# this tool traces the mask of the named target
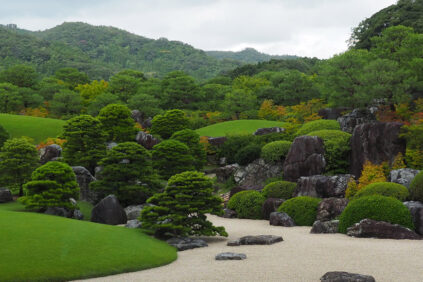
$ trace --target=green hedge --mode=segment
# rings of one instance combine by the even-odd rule
[[[311,132],[321,130],[341,130],[339,123],[335,120],[327,120],[322,119],[313,121],[304,124],[300,127],[296,133],[296,136],[301,136],[306,135]]]
[[[421,171],[421,172],[417,174],[413,180],[410,185],[410,196],[411,200],[423,202],[423,171]]]
[[[260,158],[261,150],[261,146],[253,144],[251,144],[241,149],[236,153],[235,158],[236,163],[243,166],[247,165]]]
[[[262,147],[261,152],[261,156],[265,161],[270,162],[277,162],[282,160],[287,154],[291,146],[292,142],[288,141],[275,141],[270,143],[269,143]]]
[[[317,214],[317,208],[321,200],[322,199],[305,196],[301,196],[290,199],[286,201],[278,208],[278,212],[284,212],[288,214],[294,221],[296,225],[301,226],[312,226],[316,218]]]
[[[246,191],[242,191],[237,193],[231,197],[229,201],[227,206],[228,208],[236,211],[238,218],[261,219],[262,217],[262,206],[266,198],[259,192],[254,190],[248,190]]]
[[[288,199],[292,198],[292,195],[297,185],[293,182],[283,181],[277,181],[270,183],[265,186],[262,191],[263,196],[266,198],[279,198],[287,200]]]
[[[380,195],[389,197],[393,197],[401,201],[405,201],[409,195],[408,189],[404,186],[396,183],[386,182],[376,182],[378,183],[373,183],[366,186],[360,190],[355,194],[354,199],[360,198],[366,196],[376,195]]]

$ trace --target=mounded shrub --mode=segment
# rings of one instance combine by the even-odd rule
[[[293,142],[287,141],[276,141],[269,143],[262,147],[261,152],[261,156],[265,161],[270,162],[276,162],[280,161],[285,158],[289,150],[292,143]]]
[[[235,135],[228,135],[227,139],[223,145],[218,149],[218,157],[221,158],[225,157],[228,164],[236,163],[235,156],[240,149],[245,147],[249,145],[254,142],[255,137],[251,134],[239,134]]]
[[[357,223],[366,218],[375,220],[388,222],[392,224],[398,224],[413,230],[414,228],[410,212],[406,206],[400,201],[394,198],[378,195],[371,195],[373,196],[362,197],[352,201],[348,205],[341,214],[339,220],[339,232],[343,233],[347,233],[347,228],[352,226],[353,224]]]
[[[166,139],[170,138],[174,132],[189,128],[189,120],[185,114],[182,110],[175,109],[166,111],[163,115],[157,115],[153,118],[152,123],[151,133],[154,134],[159,135],[161,138]]]
[[[190,150],[190,152],[194,159],[194,165],[197,170],[201,170],[206,162],[207,155],[203,144],[200,143],[200,137],[194,130],[190,129],[183,129],[185,130],[178,131],[174,133],[173,134],[170,139],[177,140],[187,145]]]
[[[243,148],[236,153],[235,158],[236,163],[243,166],[247,165],[260,158],[261,150],[261,146],[253,144],[252,144]]]
[[[410,196],[411,200],[423,202],[423,171],[422,171],[416,175],[410,185]]]
[[[239,218],[258,219],[262,219],[262,206],[266,198],[259,192],[254,190],[248,190],[246,191],[242,191],[237,193],[231,197],[229,201],[227,206],[228,208],[236,211]]]
[[[380,195],[389,197],[393,197],[401,201],[405,201],[409,195],[408,189],[404,186],[400,184],[388,182],[379,182],[377,183],[373,183],[366,186],[360,190],[356,193],[354,199],[360,198],[366,196],[376,195]]]
[[[278,212],[284,212],[288,214],[294,221],[296,225],[301,226],[312,226],[316,219],[317,213],[317,209],[321,199],[307,196],[301,196],[290,199],[286,201],[278,208]]]
[[[264,188],[263,187],[262,193],[265,198],[279,198],[287,200],[288,199],[292,198],[292,195],[297,185],[293,182],[283,181],[278,181],[267,184]]]
[[[311,132],[321,130],[341,130],[339,123],[335,120],[327,120],[321,119],[319,120],[311,121],[304,124],[300,127],[296,133],[296,136],[299,136],[306,135]]]

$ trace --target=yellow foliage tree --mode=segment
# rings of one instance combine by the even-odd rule
[[[374,164],[367,160],[364,164],[361,175],[358,181],[358,191],[369,184],[377,182],[386,182],[387,180],[384,172],[383,165],[378,165]]]

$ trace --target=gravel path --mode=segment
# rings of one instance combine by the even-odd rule
[[[423,241],[403,240],[362,239],[354,238],[339,234],[309,234],[310,227],[280,227],[270,226],[267,221],[262,220],[226,219],[213,216],[209,216],[215,225],[224,226],[229,234],[229,238],[207,238],[210,247],[179,252],[177,261],[165,266],[142,271],[92,279],[88,281],[233,281],[318,281],[321,276],[328,271],[345,271],[371,275],[375,277],[376,281],[394,281],[423,282]],[[246,235],[261,235],[259,234],[279,235],[283,237],[284,241],[273,245],[265,246],[246,246],[230,247],[226,246],[227,240],[235,239]],[[214,256],[221,252],[235,252],[247,254],[247,259],[240,261],[215,261]]]

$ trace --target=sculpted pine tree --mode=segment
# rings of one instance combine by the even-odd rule
[[[134,141],[136,135],[135,122],[131,116],[131,111],[125,105],[115,104],[110,104],[103,108],[99,113],[98,118],[102,124],[104,132],[107,134],[107,141],[121,142],[130,141]]]
[[[176,110],[172,110],[166,111],[165,115],[157,115],[153,118],[152,123],[151,133],[159,135],[163,138],[167,139],[171,137],[173,133],[185,129],[187,129],[189,125],[189,121],[184,112],[180,110],[174,109]]]
[[[207,156],[204,147],[200,142],[200,137],[194,130],[190,129],[183,129],[185,130],[178,131],[174,133],[171,137],[171,139],[180,141],[181,142],[188,146],[190,152],[194,159],[194,165],[197,170],[201,170],[206,162],[206,160]]]

